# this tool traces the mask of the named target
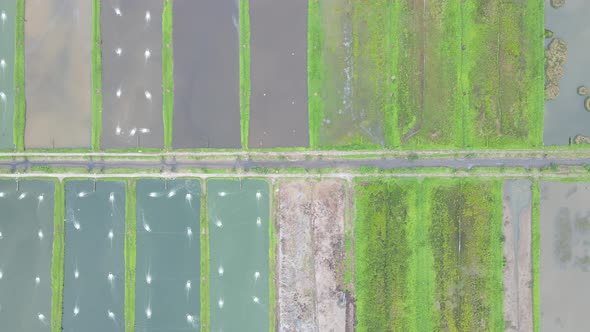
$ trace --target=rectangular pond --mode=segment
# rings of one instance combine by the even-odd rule
[[[173,4],[174,90],[174,123],[172,147],[177,148],[241,148],[240,121],[239,66],[239,21],[238,0],[207,0],[203,1],[185,0],[175,0]]]
[[[253,179],[241,180],[219,180],[207,180],[207,200],[210,243],[210,283],[211,331],[267,331],[269,327],[269,310],[270,306],[269,291],[269,186],[266,181]]]
[[[15,28],[16,0],[5,0],[0,3],[0,150],[9,149],[14,149],[13,136],[14,94],[15,94],[14,83],[15,36]]]
[[[590,34],[590,27],[587,23],[590,12],[590,2],[585,0],[566,0],[564,5],[557,9],[552,7],[549,0],[545,0],[545,27],[553,32],[553,38],[563,40],[567,46],[563,67],[563,77],[556,81],[559,88],[559,95],[554,99],[545,102],[545,112],[544,145],[568,145],[570,138],[574,139],[579,134],[590,138],[590,111],[586,111],[584,104],[588,95],[580,96],[577,91],[580,86],[590,87],[590,68],[588,38]],[[547,85],[551,76],[547,73],[545,79]],[[546,39],[546,44],[550,43],[552,39]]]
[[[249,147],[254,148],[285,147],[305,147],[309,146],[307,71],[307,23],[308,1],[278,0],[250,0],[251,62],[251,82]]]
[[[51,331],[51,271],[54,213],[54,181],[47,181],[29,180],[16,182],[12,180],[0,180],[0,187],[0,262],[0,320],[3,331],[28,331],[32,332]]]
[[[73,180],[65,182],[65,249],[64,274],[63,331],[114,332],[125,330],[124,313],[125,276],[124,257],[125,219],[125,184],[120,181]]]
[[[92,23],[92,2],[87,0],[26,0],[25,5],[25,71],[26,107],[25,148],[86,148],[91,146],[91,94],[92,90],[91,73]]]
[[[588,284],[590,277],[590,206],[587,201],[590,196],[590,183],[565,183],[542,181],[540,185],[540,309],[541,313],[540,324],[541,331],[582,331],[587,330],[588,323],[587,312],[590,296],[590,288]]]
[[[137,331],[200,331],[200,325],[200,200],[201,192],[199,180],[139,180],[136,187],[137,207],[136,292],[135,319]]]
[[[159,148],[164,147],[162,101],[162,18],[163,4],[162,0],[101,0],[102,72],[102,91],[103,103],[101,147],[105,149],[117,149],[144,147]]]

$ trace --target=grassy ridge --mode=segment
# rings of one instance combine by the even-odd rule
[[[201,296],[200,301],[201,311],[200,315],[201,325],[201,331],[205,332],[209,331],[210,321],[210,286],[209,277],[210,273],[209,234],[209,229],[207,203],[206,179],[202,180],[200,208],[200,226],[201,230],[200,247],[201,252],[200,265],[201,276],[200,287],[200,292]]]
[[[136,269],[136,179],[129,179],[126,184],[125,232],[125,245],[124,249],[125,269],[125,293],[124,304],[125,332],[133,332],[135,328],[135,291]]]
[[[540,192],[538,179],[533,182],[532,191],[532,265],[533,283],[532,281],[533,330],[536,332],[540,332],[540,319],[541,315],[540,308],[540,236]]]
[[[164,143],[165,149],[170,149],[172,145],[173,135],[173,122],[174,100],[174,79],[173,56],[173,4],[171,0],[164,0],[162,18],[162,66],[163,106]]]
[[[239,27],[240,49],[239,59],[240,73],[240,112],[241,138],[242,148],[246,150],[248,149],[249,126],[250,110],[250,95],[251,91],[250,82],[250,25],[249,4],[249,0],[239,0]]]
[[[501,239],[502,235],[502,217],[501,180],[487,181],[434,179],[428,181],[429,193],[427,200],[431,202],[431,210],[432,224],[429,235],[434,252],[434,267],[436,275],[435,302],[440,304],[435,313],[435,330],[462,331],[496,331],[504,329],[502,276],[503,264]]]
[[[92,18],[93,22],[92,39],[93,37],[92,46],[92,138],[91,142],[92,146],[92,150],[96,151],[100,150],[100,142],[102,126],[102,76],[101,37],[101,21],[100,23],[101,11],[100,0],[93,0]]]
[[[54,209],[54,233],[52,253],[51,274],[52,301],[51,310],[51,332],[58,332],[62,331],[63,292],[64,282],[64,266],[65,244],[65,236],[64,227],[65,209],[64,190],[63,183],[56,179],[55,184]]]
[[[323,99],[319,92],[321,91],[324,77],[322,50],[323,45],[322,36],[320,1],[309,1],[308,6],[308,46],[307,53],[308,87],[308,101],[309,127],[310,147],[316,150],[319,146],[319,133],[321,126],[321,122],[323,118],[323,108],[325,107]]]
[[[16,0],[16,15],[15,22],[16,26],[15,33],[16,33],[15,40],[16,44],[15,51],[14,77],[15,83],[15,99],[13,140],[17,151],[23,151],[25,147],[24,145],[26,109],[25,73],[24,37],[25,15],[25,0]]]

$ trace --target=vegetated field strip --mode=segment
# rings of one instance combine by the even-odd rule
[[[124,254],[125,238],[125,219],[126,195],[124,181],[114,181],[70,180],[65,182],[66,206],[65,231],[65,240],[66,246],[64,272],[63,330],[67,331],[82,330],[92,332],[106,331],[121,332],[125,331],[124,307],[126,279]]]
[[[534,180],[532,186],[532,236],[531,240],[532,244],[532,275],[533,279],[532,286],[532,303],[533,325],[533,332],[540,332],[540,321],[541,317],[540,304],[540,258],[541,254],[540,249],[540,189],[538,180]]]
[[[16,32],[15,34],[17,14],[16,0],[3,1],[0,5],[0,11],[2,14],[2,19],[0,33],[0,69],[0,150],[10,150],[14,149],[14,140],[13,136],[14,124],[15,90],[15,77],[14,73],[15,67],[15,62]]]
[[[248,148],[249,125],[250,113],[250,96],[251,92],[250,75],[250,27],[249,0],[239,0],[239,48],[240,92],[240,115],[241,143],[242,149],[247,150]]]
[[[46,180],[27,180],[17,182],[13,180],[1,180],[0,185],[0,210],[2,214],[0,218],[0,297],[1,301],[0,320],[3,330],[10,331],[29,331],[34,332],[49,331],[54,319],[52,307],[52,289],[54,280],[51,268],[52,256],[54,201],[54,182]]]
[[[200,326],[200,238],[199,233],[200,213],[200,184],[198,179],[184,180],[143,179],[137,181],[136,193],[137,197],[137,271],[136,286],[135,327],[139,330],[169,330],[173,331],[188,330],[198,330]]]
[[[175,102],[174,98],[175,94],[174,63],[173,36],[174,15],[173,8],[173,2],[170,0],[164,0],[163,4],[162,19],[162,94],[164,147],[167,149],[171,148],[173,139],[174,116]]]
[[[265,331],[269,330],[270,302],[274,300],[269,298],[269,203],[269,186],[266,181],[253,179],[212,179],[207,181],[207,210],[210,234],[210,302],[211,331],[224,330]]]
[[[464,108],[466,115],[465,142],[467,147],[542,147],[544,89],[543,68],[543,2],[534,0],[509,1],[493,0],[493,1],[463,2],[463,58],[462,83],[465,95]]]
[[[26,98],[25,85],[25,34],[24,30],[25,24],[25,0],[16,0],[15,24],[16,26],[14,65],[14,85],[15,89],[14,104],[14,115],[13,142],[17,151],[24,151],[25,121]]]
[[[125,332],[133,332],[135,328],[135,320],[136,294],[135,290],[136,284],[136,262],[137,250],[136,246],[137,240],[137,233],[136,229],[137,221],[137,214],[136,179],[128,179],[126,182],[125,193],[126,197],[125,218],[125,232],[124,249],[125,271],[125,283],[124,308]]]
[[[56,179],[54,182],[55,187],[54,196],[54,233],[52,253],[51,274],[52,297],[51,320],[51,332],[62,332],[63,304],[64,272],[65,240],[65,232],[64,228],[65,212],[65,190],[62,182]]]
[[[91,146],[93,151],[97,151],[100,150],[100,141],[102,126],[102,57],[101,46],[102,42],[101,37],[101,24],[100,20],[101,16],[101,0],[92,0],[92,84],[92,133]]]
[[[358,331],[371,331],[385,327],[395,330],[413,331],[420,330],[500,330],[504,328],[503,313],[501,222],[502,215],[501,184],[499,180],[440,179],[429,178],[421,181],[402,179],[387,179],[373,180],[358,178],[356,182],[355,270],[357,302]]]

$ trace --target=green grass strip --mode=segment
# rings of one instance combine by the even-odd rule
[[[528,79],[531,84],[528,91],[529,104],[527,110],[530,115],[529,130],[529,143],[531,147],[543,147],[544,117],[544,84],[545,80],[544,61],[545,56],[544,41],[544,2],[535,0],[527,0],[527,6],[524,10],[525,16],[525,39],[528,39],[531,46],[525,54],[529,65],[527,73]]]
[[[124,250],[125,268],[125,297],[124,301],[125,305],[124,309],[125,327],[125,332],[133,332],[135,327],[135,290],[136,268],[136,180],[127,180],[126,191],[125,228],[125,246]]]
[[[56,332],[62,331],[63,292],[64,282],[64,258],[65,250],[64,246],[65,238],[64,225],[65,211],[64,190],[63,183],[56,179],[55,184],[54,209],[54,234],[52,254],[51,274],[52,284],[51,282],[52,292],[51,331]]]
[[[410,242],[413,246],[413,254],[410,261],[410,265],[413,269],[414,273],[410,269],[409,273],[413,279],[409,282],[411,287],[410,294],[416,297],[414,302],[415,306],[414,310],[415,320],[413,325],[416,331],[433,331],[434,284],[435,276],[432,248],[430,244],[428,233],[431,219],[430,212],[431,211],[430,202],[427,198],[427,191],[421,180],[418,184],[413,208],[410,213],[415,215],[415,219],[410,226],[408,237]]]
[[[241,135],[241,140],[242,148],[246,150],[248,149],[249,126],[250,110],[250,95],[251,91],[250,82],[250,27],[249,4],[249,0],[240,0],[239,9],[239,27],[240,49],[239,59],[240,73],[240,113]]]
[[[323,109],[325,105],[320,93],[323,85],[323,76],[325,69],[323,65],[322,48],[323,48],[321,18],[321,6],[319,1],[309,1],[308,10],[308,50],[307,59],[308,81],[308,102],[310,147],[316,150],[319,146],[319,137],[320,125],[323,118]]]
[[[173,122],[174,100],[174,79],[173,56],[173,4],[171,0],[165,0],[163,5],[162,22],[162,53],[163,105],[164,144],[166,149],[170,149],[172,145],[173,135]]]
[[[533,281],[532,290],[533,330],[536,332],[540,332],[540,320],[541,316],[540,311],[540,239],[540,192],[538,180],[534,180],[532,187],[532,267]]]
[[[92,33],[93,37],[92,52],[92,133],[92,150],[96,151],[100,151],[100,144],[102,125],[102,67],[101,44],[101,21],[100,23],[101,11],[100,0],[93,0],[93,29]]]
[[[201,311],[200,315],[201,319],[201,331],[205,332],[209,331],[210,321],[210,282],[209,278],[210,268],[209,235],[206,184],[206,180],[203,180],[201,190],[200,222],[201,234],[200,246],[201,252],[200,271],[201,269],[200,294]]]
[[[276,299],[276,248],[278,245],[278,237],[277,230],[275,226],[275,212],[278,211],[278,199],[275,199],[273,195],[278,186],[277,184],[271,184],[270,201],[270,206],[271,210],[269,216],[269,332],[275,331],[276,319],[275,309]]]
[[[16,150],[19,151],[24,151],[25,121],[26,104],[25,83],[25,65],[24,44],[25,10],[25,0],[16,0],[16,34],[15,39],[16,43],[15,52],[14,79],[15,83],[15,94],[14,125],[13,138]]]

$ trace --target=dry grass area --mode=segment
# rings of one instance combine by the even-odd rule
[[[279,186],[278,223],[279,244],[278,253],[278,295],[277,304],[279,331],[347,331],[347,294],[344,290],[345,246],[345,191],[344,182],[335,180],[315,181],[282,181]]]

